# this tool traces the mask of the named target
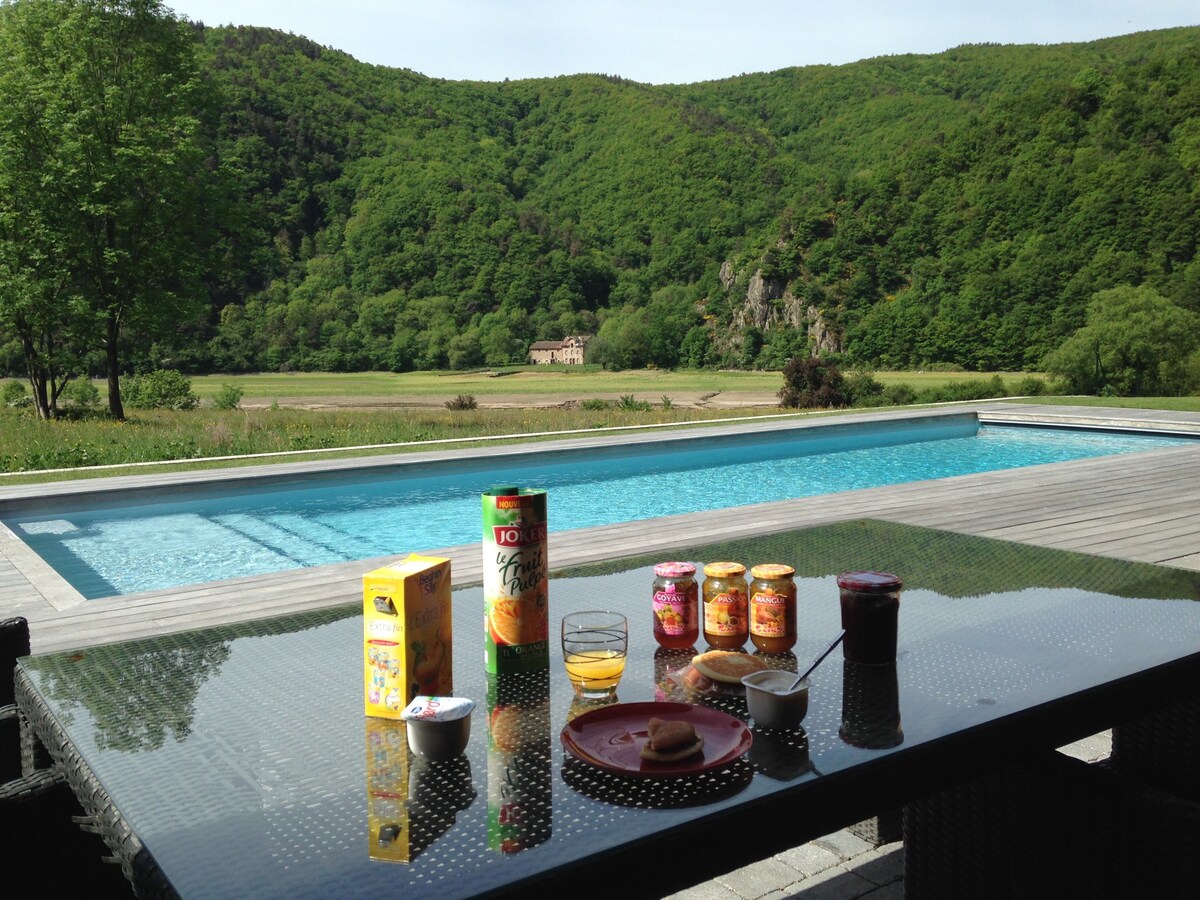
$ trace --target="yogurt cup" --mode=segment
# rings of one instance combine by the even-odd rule
[[[796,673],[771,669],[745,675],[741,682],[745,686],[748,710],[757,725],[763,728],[796,728],[805,718],[808,706],[810,679],[805,678],[792,689],[791,685],[796,679]]]
[[[402,717],[405,722],[408,743],[413,752],[419,756],[434,761],[453,759],[463,754],[469,740],[471,716],[475,703],[470,699],[459,697],[442,697],[422,695],[417,697],[402,711]]]

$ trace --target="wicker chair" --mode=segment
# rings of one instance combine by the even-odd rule
[[[10,872],[21,868],[30,873],[21,896],[66,896],[79,892],[105,897],[132,896],[132,892],[119,867],[104,863],[107,847],[95,833],[88,833],[91,823],[69,787],[63,774],[23,724],[15,703],[13,673],[17,659],[30,653],[28,621],[19,617],[0,621],[0,843]]]
[[[905,895],[908,900],[970,897],[974,900],[1082,897],[1109,898],[1152,897],[1158,900],[1195,897],[1200,880],[1200,805],[1121,776],[1108,763],[1088,764],[1056,752],[1046,752],[905,806],[903,813],[905,849]]]

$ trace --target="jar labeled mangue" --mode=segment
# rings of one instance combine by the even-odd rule
[[[793,567],[780,564],[762,564],[752,567],[749,594],[749,622],[750,640],[759,651],[766,653],[784,653],[793,647],[797,638],[796,611],[796,591]]]
[[[703,586],[704,638],[710,646],[718,649],[739,650],[744,646],[749,636],[747,615],[748,593],[745,575],[746,566],[735,562],[718,562],[704,565],[705,578]]]
[[[696,565],[685,562],[665,562],[654,566],[655,579],[653,586],[654,636],[660,647],[670,649],[684,649],[692,647],[697,641],[699,634],[699,614],[698,587],[695,579]]]

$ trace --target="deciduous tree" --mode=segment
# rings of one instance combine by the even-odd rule
[[[206,92],[195,61],[195,33],[156,0],[16,0],[0,6],[0,232],[1,315],[8,326],[31,337],[24,348],[33,386],[45,385],[47,412],[52,410],[56,380],[63,374],[61,356],[84,338],[104,350],[110,413],[123,419],[119,379],[121,335],[135,330],[140,340],[177,326],[188,305],[202,296],[201,264],[213,240],[208,225],[219,199],[200,127]]]

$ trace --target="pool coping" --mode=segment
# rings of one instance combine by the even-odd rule
[[[268,465],[263,467],[152,474],[0,489],[0,509],[36,504],[52,497],[93,496],[124,490],[177,491],[218,481],[294,480],[304,475],[471,459],[553,454],[578,449],[696,439],[706,436],[800,429],[835,429],[883,420],[976,416],[981,423],[1043,425],[1146,431],[1182,435],[1200,435],[1200,414],[1017,404],[985,403],[966,408],[858,413],[845,416],[699,427],[676,432],[577,438],[528,444]],[[35,618],[45,623],[47,642],[63,646],[90,641],[89,634],[111,635],[114,626],[97,626],[98,617],[128,618],[132,633],[158,633],[225,620],[259,618],[288,611],[287,594],[306,593],[308,606],[331,606],[354,601],[343,587],[362,577],[362,572],[400,558],[403,554],[87,601],[8,529],[0,525],[0,570],[5,564],[38,593],[45,607],[23,610],[36,634]],[[628,554],[647,547],[646,536],[680,534],[680,542],[694,543],[699,537],[769,530],[772,507],[796,507],[799,501],[778,501],[731,509],[716,532],[711,514],[695,513],[552,534],[552,562],[556,567]],[[454,583],[468,584],[479,579],[478,543],[424,551],[454,558]],[[164,616],[160,610],[180,596],[202,593],[212,599],[212,608],[191,616]],[[821,496],[908,494],[921,487],[966,479],[987,483],[986,474],[884,487]],[[1030,468],[1049,469],[1089,463],[1084,460]],[[760,524],[730,528],[728,520],[744,520]],[[1178,452],[1170,449],[1135,455]],[[322,584],[332,588],[322,595]]]

